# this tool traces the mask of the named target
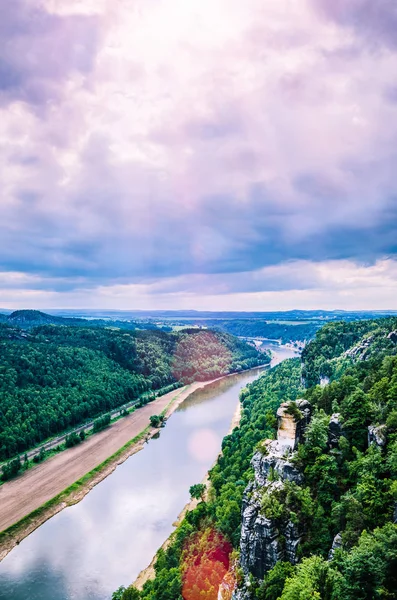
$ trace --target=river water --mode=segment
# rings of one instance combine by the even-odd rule
[[[143,450],[130,457],[109,476],[99,484],[77,505],[67,508],[50,519],[24,540],[0,564],[0,600],[110,600],[113,591],[121,585],[129,585],[150,562],[157,550],[174,529],[172,524],[189,499],[188,487],[203,480],[219,453],[222,439],[228,432],[237,404],[240,389],[258,377],[262,371],[258,369],[228,377],[189,397],[173,414],[158,438],[150,440]],[[273,365],[295,354],[289,349],[268,344],[274,352]]]

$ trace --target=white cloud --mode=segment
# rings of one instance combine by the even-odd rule
[[[397,54],[390,45],[370,47],[357,29],[314,10],[311,0],[297,3],[286,0],[164,0],[130,1],[46,0],[41,4],[58,18],[89,19],[93,42],[84,47],[84,35],[74,36],[70,23],[65,30],[76,47],[53,82],[57,92],[40,105],[17,98],[0,106],[0,164],[4,178],[0,206],[0,269],[30,273],[59,287],[61,280],[79,279],[81,299],[100,282],[110,291],[121,279],[140,295],[139,283],[161,279],[158,288],[189,293],[201,284],[204,297],[211,292],[223,294],[222,303],[230,290],[260,293],[260,287],[279,278],[279,286],[312,287],[327,276],[337,289],[344,277],[349,287],[352,274],[345,265],[365,261],[377,265],[395,250],[397,181],[395,172],[397,124],[397,105],[390,91],[390,74],[397,70]],[[343,261],[328,273],[331,259]],[[70,301],[64,290],[55,302]],[[365,270],[363,277],[377,278],[373,272]],[[303,261],[304,270],[294,268]]]

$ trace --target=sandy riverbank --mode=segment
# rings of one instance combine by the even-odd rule
[[[114,471],[117,466],[144,447],[145,441],[159,431],[149,426],[150,415],[164,413],[168,418],[185,399],[197,390],[218,381],[214,379],[206,382],[197,382],[164,395],[125,418],[117,421],[109,428],[91,437],[79,446],[66,450],[31,469],[19,477],[2,485],[0,489],[0,561],[21,541],[47,520],[65,508],[82,500],[91,489]]]

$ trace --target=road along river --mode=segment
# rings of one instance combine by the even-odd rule
[[[173,530],[173,523],[183,507],[189,500],[188,490],[191,485],[202,481],[220,451],[222,438],[227,434],[236,408],[240,389],[258,377],[264,369],[258,369],[228,377],[196,392],[184,401],[173,414],[157,439],[151,439],[142,451],[130,457],[109,476],[96,486],[81,502],[62,511],[46,522],[18,545],[0,564],[0,600],[110,600],[112,592],[121,585],[129,585],[149,563],[157,550]],[[275,352],[273,364],[295,355],[291,350],[275,345],[271,349]]]

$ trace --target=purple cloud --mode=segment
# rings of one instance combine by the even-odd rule
[[[392,48],[397,48],[397,38],[396,34],[397,26],[397,6],[394,0],[378,0],[374,2],[371,0],[313,0],[313,6],[319,6],[325,15],[331,18],[340,25],[350,27],[364,39],[369,44],[374,46],[383,45],[389,46]]]
[[[52,289],[91,289],[98,286],[131,285],[159,286],[170,293],[192,290],[255,293],[263,289],[311,289],[324,282],[313,267],[329,261],[349,261],[369,267],[397,253],[396,173],[397,105],[391,76],[397,69],[397,49],[388,34],[395,12],[387,1],[372,9],[366,1],[321,3],[321,12],[308,0],[286,11],[279,1],[249,0],[246,5],[236,0],[148,3],[137,13],[125,3],[102,2],[95,15],[73,13],[73,4],[18,1],[8,4],[0,31],[5,50],[0,72],[0,161],[3,177],[0,210],[0,272],[17,272],[41,279]],[[294,273],[302,263],[306,272]]]
[[[26,0],[0,0],[0,12],[2,16],[0,27],[0,41],[2,50],[0,61],[0,100],[2,104],[15,100],[22,100],[37,106],[58,98],[61,91],[60,84],[71,74],[75,72],[85,74],[91,71],[98,41],[98,24],[96,18],[81,15],[63,17],[47,12],[44,7]]]

